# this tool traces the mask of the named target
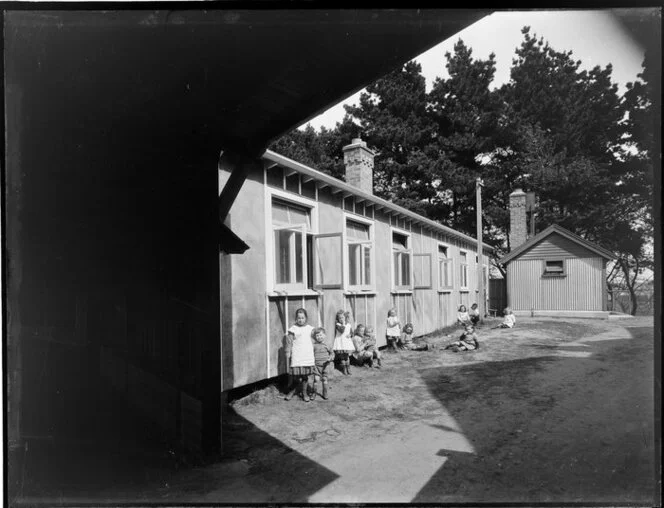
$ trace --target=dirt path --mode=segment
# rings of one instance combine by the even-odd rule
[[[73,485],[74,498],[64,492],[57,497],[61,503],[133,502],[180,503],[379,503],[570,502],[654,504],[654,423],[653,318],[638,318],[613,321],[542,319],[522,319],[514,330],[479,329],[480,350],[468,353],[455,353],[439,348],[456,337],[434,336],[427,339],[439,347],[433,351],[386,354],[383,370],[355,369],[349,378],[335,371],[331,384],[330,400],[305,403],[300,400],[285,401],[278,388],[272,385],[234,402],[223,420],[224,460],[204,467],[184,467],[146,470],[140,477],[110,482],[111,488],[85,490]]]
[[[335,371],[330,400],[305,403],[299,400],[284,402],[274,386],[233,403],[238,433],[230,433],[232,452],[248,464],[245,481],[257,480],[255,495],[259,501],[358,502],[637,502],[652,504],[654,465],[652,320],[639,318],[617,321],[523,319],[515,330],[480,330],[481,350],[457,355],[448,351],[408,352],[387,356],[383,371],[355,369],[349,378]],[[451,340],[439,335],[428,340],[439,345]]]

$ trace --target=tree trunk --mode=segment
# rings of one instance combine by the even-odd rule
[[[638,306],[638,304],[634,290],[630,288],[631,310],[630,314],[635,317]]]
[[[634,271],[635,274],[633,278],[630,278],[630,270],[628,261],[625,259],[621,259],[620,262],[625,278],[625,284],[630,294],[631,307],[630,311],[630,315],[635,316],[638,306],[635,289],[635,284],[638,273],[639,266],[638,259],[636,261],[636,265]]]

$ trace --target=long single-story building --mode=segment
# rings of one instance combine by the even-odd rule
[[[285,373],[283,339],[298,307],[307,308],[310,324],[325,327],[330,341],[334,338],[334,318],[337,310],[351,311],[355,322],[374,326],[379,346],[385,345],[385,324],[388,310],[395,306],[402,323],[412,322],[418,336],[455,323],[458,305],[469,305],[478,300],[477,264],[483,265],[484,288],[488,287],[488,255],[491,248],[485,245],[479,258],[477,240],[373,195],[373,153],[362,140],[356,139],[344,149],[346,183],[270,151],[263,155],[261,164],[252,168],[230,212],[226,225],[243,233],[242,239],[250,248],[241,255],[221,254],[222,289],[221,302],[223,377],[223,391]],[[220,181],[223,187],[230,176],[229,168],[221,166]]]
[[[147,429],[172,447],[216,455],[221,451],[222,390],[279,372],[267,335],[267,306],[292,302],[272,293],[302,283],[282,265],[278,287],[265,287],[265,231],[297,215],[290,207],[265,206],[266,178],[278,172],[265,169],[264,151],[271,141],[489,13],[475,10],[231,10],[211,4],[206,8],[155,10],[56,10],[17,5],[4,10],[3,52],[6,143],[4,167],[4,227],[7,435],[10,458],[10,489],[14,495],[23,470],[21,459],[48,443],[84,443],[95,458],[117,428]],[[325,201],[342,198],[319,186],[312,197],[301,173],[284,176],[284,197],[298,197],[295,202],[311,204],[311,233],[341,232],[341,224],[326,225]],[[407,250],[418,247],[418,232],[407,230],[407,213],[391,216]],[[221,305],[234,291],[251,305],[251,318],[262,324],[245,327],[246,313],[232,314],[233,306]],[[221,252],[241,252],[249,245],[245,254],[260,278],[260,299],[254,296],[253,270],[239,269],[235,257]],[[231,173],[223,191],[218,193],[218,166],[222,149],[222,163]],[[109,427],[100,416],[112,404],[121,425]],[[262,224],[259,231],[239,226],[246,210]],[[288,223],[279,238],[290,245],[306,247],[289,238]],[[375,219],[351,211],[358,224]],[[222,336],[221,310],[232,341]],[[232,208],[241,189],[250,197]],[[231,228],[221,225],[232,207]],[[298,179],[298,193],[292,192],[292,180]]]

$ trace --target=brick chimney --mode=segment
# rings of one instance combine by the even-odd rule
[[[512,250],[516,248],[525,242],[527,238],[526,198],[526,194],[520,187],[509,195],[510,207],[510,230],[509,234],[510,248]]]
[[[346,183],[368,194],[373,194],[373,182],[374,154],[371,150],[367,148],[367,144],[358,137],[353,139],[351,143],[343,148],[346,180]]]

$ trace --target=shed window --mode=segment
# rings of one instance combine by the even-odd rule
[[[545,263],[543,276],[564,276],[565,274],[564,264],[564,260],[546,260]]]

